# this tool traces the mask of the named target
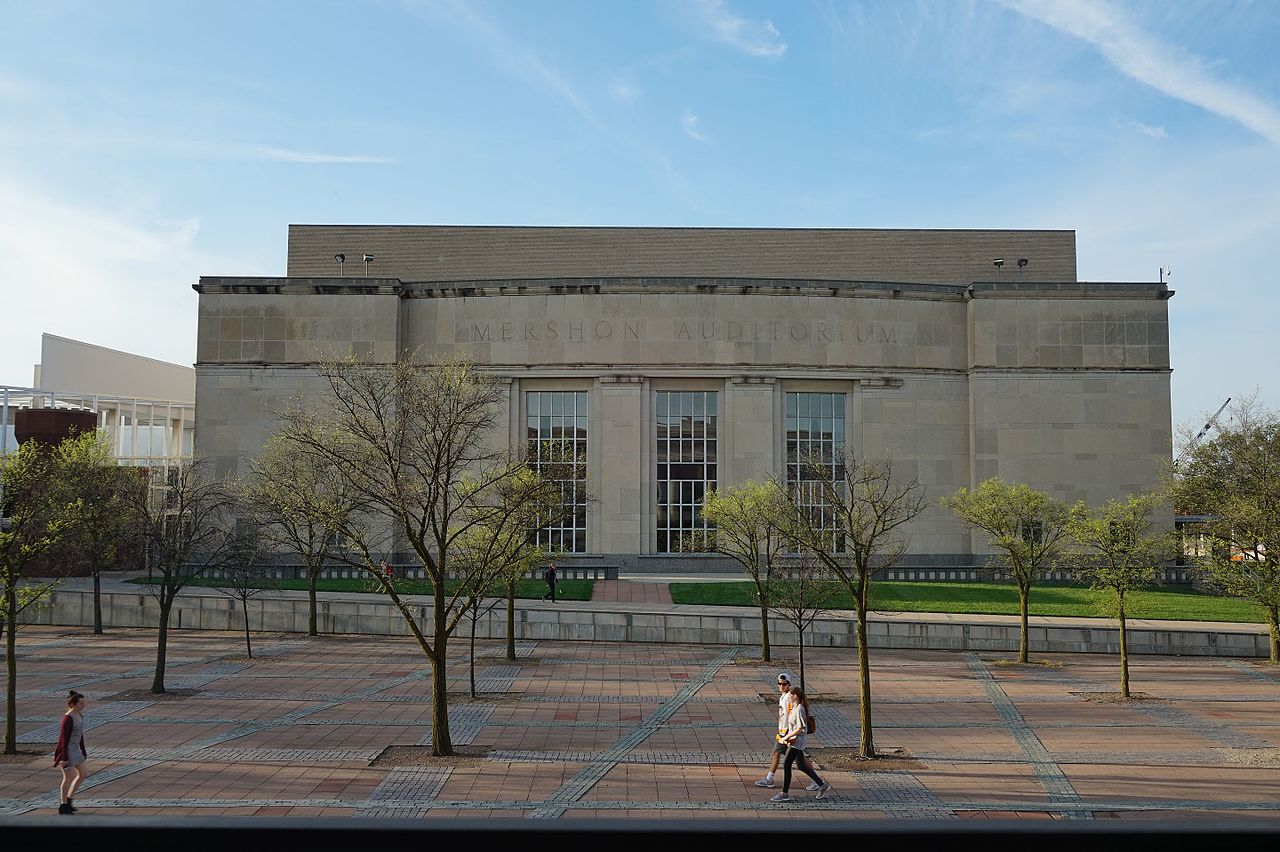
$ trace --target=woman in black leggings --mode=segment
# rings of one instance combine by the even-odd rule
[[[786,802],[791,800],[789,793],[792,777],[793,764],[811,778],[816,786],[816,798],[823,799],[831,790],[831,786],[821,778],[813,768],[804,752],[808,730],[809,709],[806,695],[797,685],[790,688],[793,697],[792,708],[788,723],[788,731],[781,741],[788,747],[784,762],[784,782],[782,791],[770,799],[775,802]]]

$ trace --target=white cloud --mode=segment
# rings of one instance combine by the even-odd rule
[[[201,274],[261,274],[262,270],[246,268],[244,259],[225,258],[202,250],[195,245],[200,226],[198,218],[136,223],[127,211],[90,209],[54,199],[38,189],[0,175],[0,196],[7,200],[0,208],[0,311],[8,320],[8,333],[0,336],[0,383],[30,385],[32,365],[39,360],[40,333],[44,331],[173,362],[191,364],[195,357],[196,295],[191,288]]]
[[[1159,125],[1150,125],[1137,121],[1132,121],[1128,125],[1140,133],[1155,139],[1168,139],[1168,134],[1165,128]]]
[[[787,51],[787,45],[770,19],[747,19],[732,11],[725,0],[697,0],[695,7],[698,11],[702,20],[710,29],[717,39],[751,56],[770,59],[778,59]]]
[[[709,142],[709,139],[699,131],[698,125],[699,117],[689,108],[685,108],[681,118],[681,126],[686,134],[697,141],[705,143]]]
[[[1236,122],[1275,144],[1280,144],[1280,107],[1241,86],[1217,79],[1206,62],[1146,33],[1122,10],[1103,0],[1003,0],[1005,4],[1027,17],[1032,18],[1091,44],[1115,67],[1126,75],[1167,95]]]
[[[250,158],[259,157],[264,159],[306,164],[390,164],[396,161],[384,157],[359,154],[335,154],[305,151],[262,145],[252,145],[250,146],[227,146],[230,152],[236,153],[238,147],[243,155]]]

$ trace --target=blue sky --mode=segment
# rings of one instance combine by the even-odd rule
[[[1175,422],[1195,421],[1229,395],[1280,404],[1271,366],[1280,204],[1280,2],[1112,2],[1104,0],[898,2],[701,0],[515,2],[444,0],[174,3],[0,0],[5,29],[0,60],[0,343],[0,382],[28,385],[42,330],[188,364],[194,356],[195,279],[202,274],[279,274],[284,268],[286,225],[290,222],[789,226],[1071,228],[1077,230],[1080,276],[1087,280],[1154,280],[1161,265],[1171,266]]]

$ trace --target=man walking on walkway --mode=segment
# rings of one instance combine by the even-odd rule
[[[556,581],[557,583],[556,569],[554,563],[550,563],[544,575],[548,590],[544,595],[542,600],[546,600],[549,595],[552,603],[556,603]]]
[[[770,766],[766,775],[754,784],[759,787],[770,788],[775,787],[774,778],[781,758],[787,753],[788,745],[782,742],[788,731],[793,698],[790,692],[791,686],[791,680],[789,674],[782,672],[777,676],[777,685],[780,691],[778,702],[776,733],[774,747]]]

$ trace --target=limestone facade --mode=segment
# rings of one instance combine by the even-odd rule
[[[1155,485],[1171,446],[1167,286],[1151,283],[1076,282],[1073,232],[781,231],[658,229],[511,229],[513,247],[503,255],[502,229],[293,227],[290,233],[290,277],[200,279],[196,450],[230,472],[256,453],[274,425],[270,414],[298,395],[319,392],[313,364],[348,352],[381,363],[411,351],[471,358],[510,382],[507,409],[496,413],[514,441],[523,441],[530,392],[587,390],[588,479],[591,496],[584,557],[636,570],[674,570],[676,557],[658,553],[658,395],[673,391],[715,391],[717,481],[720,485],[784,474],[787,393],[842,393],[847,451],[866,457],[892,457],[900,474],[919,478],[934,505],[910,526],[909,562],[920,565],[972,565],[981,546],[936,505],[937,497],[994,475],[1026,482],[1064,499],[1097,502]],[[382,277],[360,278],[360,237],[379,247],[370,268]],[[346,277],[316,277],[340,250],[347,254]],[[752,233],[767,235],[767,253],[725,250],[752,245]],[[683,258],[698,275],[675,274],[672,257]],[[434,259],[454,280],[425,277]],[[778,277],[791,259],[804,276]],[[1014,266],[1021,251],[1031,254],[1023,272]],[[484,257],[468,275],[465,260]],[[843,262],[861,274],[842,275]]]

